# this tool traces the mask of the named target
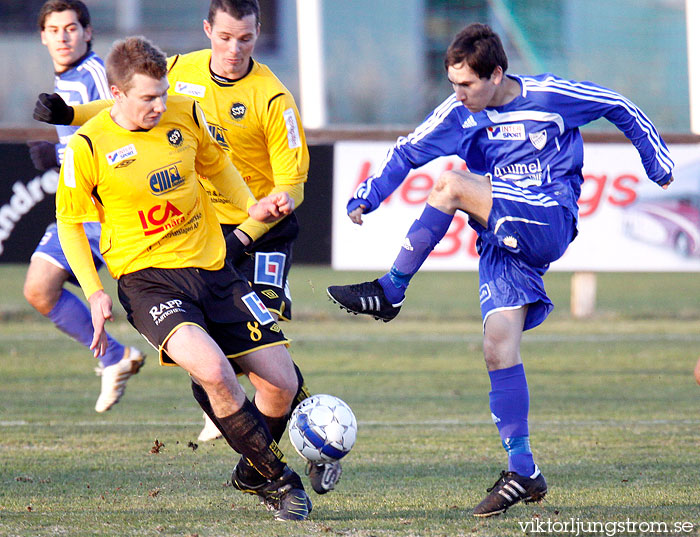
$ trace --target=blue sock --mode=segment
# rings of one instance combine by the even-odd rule
[[[489,372],[491,387],[489,398],[492,417],[499,431],[503,446],[508,455],[509,470],[528,477],[534,473],[535,465],[530,447],[528,421],[529,403],[529,393],[523,365],[519,364],[512,367]]]
[[[60,297],[53,309],[47,315],[57,328],[71,337],[86,347],[90,346],[94,333],[90,311],[79,298],[64,288]],[[113,365],[121,360],[124,354],[124,346],[114,339],[108,333],[108,347],[105,355],[100,357],[101,363],[105,366]]]
[[[420,268],[431,252],[447,231],[453,218],[453,215],[445,213],[427,204],[419,219],[415,221],[409,230],[402,247],[389,273],[378,279],[389,301],[393,303],[398,303],[402,301],[411,278]]]

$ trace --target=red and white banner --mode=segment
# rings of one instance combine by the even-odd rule
[[[672,145],[670,151],[676,165],[674,173],[675,181],[666,192],[647,178],[637,152],[631,144],[585,144],[584,182],[579,203],[579,235],[561,259],[551,265],[553,271],[700,271],[700,148],[696,145]],[[428,195],[443,170],[465,168],[464,162],[456,157],[443,157],[411,172],[397,190],[374,212],[364,216],[363,226],[354,225],[347,217],[346,204],[357,186],[381,164],[392,144],[385,142],[337,142],[334,151],[332,267],[338,270],[388,270],[400,249],[405,235],[413,221],[419,217]],[[478,257],[475,248],[475,233],[468,224],[466,214],[458,212],[449,230],[424,265],[425,270],[477,270]]]

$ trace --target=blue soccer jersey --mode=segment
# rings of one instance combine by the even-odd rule
[[[574,215],[578,214],[577,201],[581,191],[583,159],[583,142],[578,127],[603,117],[616,125],[637,148],[648,177],[661,186],[670,180],[673,164],[667,148],[653,124],[640,109],[620,94],[590,82],[568,81],[550,74],[535,76],[508,76],[520,84],[521,94],[506,105],[491,108],[472,114],[453,94],[440,105],[409,136],[399,138],[376,173],[360,184],[348,205],[350,211],[361,201],[367,208],[364,212],[371,212],[400,185],[410,170],[444,155],[457,155],[465,161],[470,171],[480,174],[491,173],[496,181],[515,184],[522,187],[539,186],[555,183],[560,187],[557,191],[566,194],[559,199]]]
[[[63,73],[57,74],[55,78],[55,92],[59,94],[68,105],[84,104],[95,100],[112,98],[109,87],[103,62],[94,52],[88,52],[78,63]],[[70,126],[56,125],[59,142],[56,146],[57,161],[62,164],[64,151],[71,135],[78,130],[79,126]]]

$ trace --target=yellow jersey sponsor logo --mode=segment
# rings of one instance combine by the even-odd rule
[[[148,178],[151,191],[154,195],[159,196],[167,192],[174,190],[184,183],[184,178],[180,173],[177,166],[178,162],[177,162],[151,172],[150,173]]]
[[[183,222],[185,217],[181,211],[168,201],[164,206],[159,204],[154,206],[146,212],[142,211],[137,211],[144,231],[146,236],[158,233],[171,228]]]

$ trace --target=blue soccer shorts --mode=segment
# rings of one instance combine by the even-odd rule
[[[477,223],[470,221],[478,234],[477,247],[480,255],[479,268],[479,297],[484,325],[490,314],[529,305],[524,326],[525,330],[536,327],[544,321],[554,307],[546,293],[542,279],[550,264],[561,257],[576,234],[576,217],[557,198],[558,191],[550,188],[524,188],[511,183],[494,180],[492,184],[493,203],[486,229]]]
[[[32,258],[37,257],[41,258],[67,271],[70,275],[68,281],[74,285],[80,286],[68,262],[67,261],[59,240],[56,223],[52,223],[47,228],[43,236],[32,255]],[[101,224],[97,222],[90,222],[83,224],[91,249],[94,263],[97,270],[100,270],[104,264],[104,260],[100,252],[100,244]]]

